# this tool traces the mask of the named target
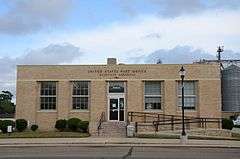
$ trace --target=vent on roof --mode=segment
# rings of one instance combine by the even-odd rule
[[[117,63],[117,59],[115,58],[107,58],[107,65],[116,65]]]

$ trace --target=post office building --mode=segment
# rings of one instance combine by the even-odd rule
[[[100,120],[102,120],[102,126],[110,127],[107,131],[117,132],[126,126],[129,121],[129,112],[150,113],[155,113],[169,115],[181,115],[182,98],[179,71],[183,65],[187,73],[184,80],[184,106],[186,116],[202,117],[221,118],[221,89],[220,70],[218,64],[122,64],[117,64],[116,59],[109,58],[106,65],[19,65],[17,68],[17,81],[16,118],[23,118],[29,121],[30,124],[37,124],[40,130],[53,130],[56,120],[76,117],[90,122],[89,130],[92,135],[97,132]]]

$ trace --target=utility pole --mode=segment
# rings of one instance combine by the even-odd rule
[[[217,60],[220,66],[220,70],[222,68],[223,70],[223,65],[221,61],[221,54],[224,50],[224,46],[219,46],[217,50],[217,54],[218,52],[217,56]]]
[[[219,46],[217,50],[218,53],[217,56],[219,63],[221,59],[221,52],[225,51],[224,50],[224,46]]]

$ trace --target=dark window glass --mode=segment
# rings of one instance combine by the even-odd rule
[[[154,82],[145,82],[145,95],[161,95],[161,83],[159,82],[152,81]]]
[[[77,82],[73,82],[72,100],[72,108],[75,109],[88,109],[89,95],[89,82],[85,81],[75,81]]]
[[[41,95],[46,95],[44,96],[51,95],[56,95],[56,82],[41,82]]]
[[[40,99],[40,109],[45,110],[52,110],[56,109],[56,82],[41,82]]]
[[[109,82],[109,93],[124,93],[124,82]]]
[[[184,95],[195,95],[195,90],[196,90],[195,86],[195,82],[190,81],[188,82],[184,82]],[[181,95],[182,93],[182,87],[181,82],[179,82],[178,87],[178,95]]]
[[[157,109],[161,109],[161,82],[155,81],[148,81],[146,82],[145,83],[145,88],[144,86],[145,93],[144,91],[145,101],[145,108],[146,110]]]
[[[72,100],[73,104],[72,102],[73,106],[73,109],[88,109],[88,97],[73,97]]]
[[[161,98],[159,97],[145,97],[145,109],[161,109]]]
[[[196,85],[194,81],[187,81],[183,83],[184,87],[184,109],[195,109],[196,103]],[[181,82],[178,82],[178,106],[181,107],[182,107],[182,87]]]
[[[88,95],[88,82],[86,81],[81,81],[77,82],[73,82],[73,95]]]

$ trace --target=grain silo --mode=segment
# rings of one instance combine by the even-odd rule
[[[222,70],[222,103],[223,111],[232,112],[240,112],[240,67],[237,66],[233,64]]]

